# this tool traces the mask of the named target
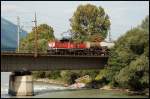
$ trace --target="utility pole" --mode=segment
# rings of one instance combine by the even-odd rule
[[[38,41],[37,43],[38,36],[37,29],[37,25],[36,12],[35,15],[34,21],[31,21],[35,23],[35,29],[34,27],[35,37],[35,43],[34,52],[34,56],[37,57],[38,51]]]
[[[109,38],[109,42],[113,41],[111,39],[111,34],[109,29],[109,36],[108,34]]]
[[[17,28],[18,26],[17,34],[17,38],[18,38],[17,42],[18,48],[18,53],[19,51],[20,44],[19,46],[20,40],[20,19],[18,15],[17,17]]]

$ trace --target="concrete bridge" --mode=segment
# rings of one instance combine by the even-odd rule
[[[1,72],[13,72],[10,76],[9,85],[9,94],[12,95],[32,95],[34,94],[33,89],[33,82],[32,78],[31,73],[27,72],[22,73],[18,72],[14,72],[15,71],[27,70],[32,71],[36,71],[43,70],[41,71],[54,70],[71,70],[76,69],[74,70],[89,69],[100,69],[104,67],[107,64],[108,56],[90,56],[78,55],[74,56],[68,55],[50,55],[46,53],[38,53],[38,57],[34,57],[34,53],[23,53],[5,52],[1,52]]]

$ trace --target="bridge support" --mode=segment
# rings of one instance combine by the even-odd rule
[[[32,96],[33,94],[33,83],[32,76],[30,72],[22,72],[18,71],[20,72],[14,72],[10,75],[9,80],[9,89],[8,93],[11,95],[16,96]]]

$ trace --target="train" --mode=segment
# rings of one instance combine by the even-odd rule
[[[109,50],[107,46],[102,46],[100,42],[79,42],[81,43],[77,42],[74,42],[67,39],[63,39],[61,40],[49,41],[48,43],[48,47],[47,52],[52,55],[84,55],[89,56],[87,55],[94,56],[107,56],[109,53],[108,54]]]

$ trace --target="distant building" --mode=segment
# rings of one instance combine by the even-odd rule
[[[1,18],[1,51],[15,51],[17,47],[17,26],[14,24],[10,22],[3,18]],[[21,30],[20,33],[20,38],[25,37],[27,34],[27,32],[23,30]]]

